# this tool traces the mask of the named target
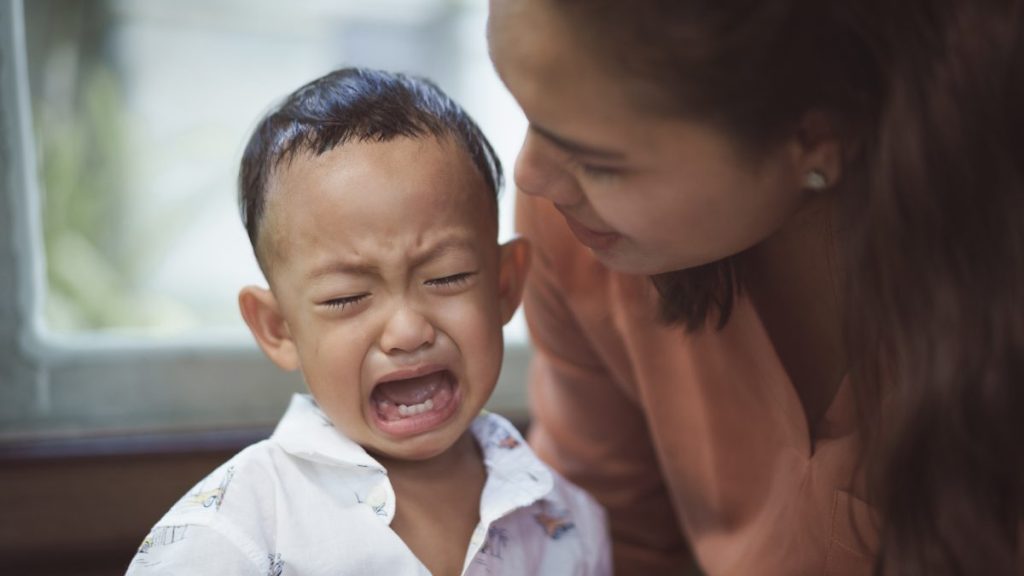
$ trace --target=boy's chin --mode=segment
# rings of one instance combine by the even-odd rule
[[[413,463],[426,463],[449,454],[467,445],[472,446],[473,441],[467,428],[458,435],[454,435],[449,431],[437,431],[423,437],[389,442],[387,446],[368,450],[369,453],[386,466],[390,463],[398,462]]]

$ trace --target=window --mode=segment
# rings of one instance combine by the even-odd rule
[[[309,0],[285,3],[275,1],[37,0],[0,3],[0,167],[4,176],[0,220],[0,432],[7,437],[243,426],[275,422],[292,392],[303,388],[297,377],[283,374],[259,354],[239,319],[234,300],[240,285],[262,281],[236,212],[234,180],[242,147],[259,115],[296,86],[341,65],[366,65],[430,76],[469,110],[499,151],[508,177],[526,122],[494,73],[485,51],[485,0]],[[518,318],[507,331],[506,367],[490,407],[501,412],[523,413],[527,344],[522,321]],[[502,238],[511,237],[512,186],[502,200]]]

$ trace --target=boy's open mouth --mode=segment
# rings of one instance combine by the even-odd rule
[[[405,378],[387,379],[378,383],[372,391],[370,399],[378,419],[378,425],[393,434],[404,435],[419,433],[430,429],[446,420],[456,408],[456,398],[457,382],[455,377],[448,369],[438,368],[425,373]]]

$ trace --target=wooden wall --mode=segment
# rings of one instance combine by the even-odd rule
[[[95,576],[122,575],[139,544],[159,517],[196,482],[247,444],[270,435],[269,428],[182,434],[37,441],[0,444],[0,573],[39,576]]]

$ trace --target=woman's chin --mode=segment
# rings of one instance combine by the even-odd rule
[[[676,272],[683,269],[699,265],[700,264],[691,264],[685,259],[667,259],[654,256],[654,253],[647,253],[637,250],[630,250],[628,246],[620,245],[608,250],[600,251],[591,249],[593,256],[607,268],[616,272],[624,274],[643,276],[653,276],[661,274]]]

